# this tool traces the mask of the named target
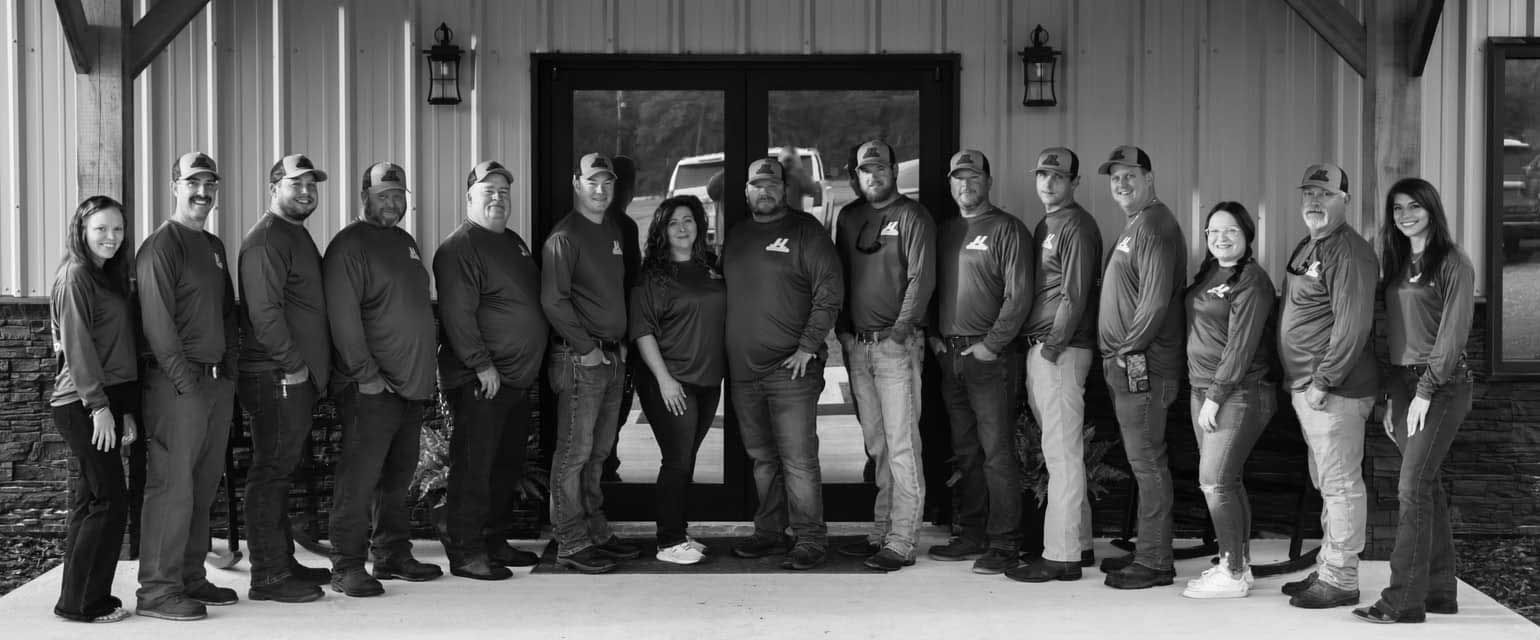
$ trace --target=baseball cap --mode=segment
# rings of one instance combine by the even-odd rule
[[[1318,187],[1336,192],[1349,192],[1349,181],[1347,176],[1341,168],[1333,164],[1324,163],[1310,165],[1305,171],[1300,188],[1313,187]]]
[[[1068,148],[1062,147],[1050,147],[1045,149],[1039,154],[1034,171],[1046,171],[1056,173],[1072,179],[1078,177],[1079,171],[1078,156]]]
[[[580,178],[586,179],[600,173],[609,173],[612,178],[618,178],[614,168],[614,163],[609,157],[598,153],[590,153],[581,157],[577,172]]]
[[[752,163],[749,168],[747,181],[751,184],[763,180],[773,180],[777,182],[784,182],[784,170],[778,159],[766,157]]]
[[[1140,148],[1130,145],[1124,145],[1114,149],[1107,161],[1100,165],[1097,173],[1110,175],[1115,165],[1136,166],[1146,171],[1152,171],[1150,157]]]
[[[363,175],[362,188],[367,193],[372,194],[397,189],[407,192],[405,171],[400,166],[390,162],[378,162],[367,168]]]
[[[861,145],[857,152],[857,169],[870,165],[877,165],[892,169],[892,164],[893,152],[890,146],[880,140],[872,140]]]
[[[284,157],[272,166],[269,176],[270,183],[275,183],[286,178],[296,178],[307,173],[311,173],[316,181],[321,182],[328,180],[328,175],[323,171],[317,169],[309,158],[301,154],[292,154]]]
[[[184,153],[178,160],[174,167],[173,180],[180,180],[204,173],[210,174],[217,180],[221,179],[217,170],[217,166],[213,159],[205,153],[200,151]]]
[[[493,175],[501,175],[511,184],[514,179],[510,171],[500,163],[494,160],[488,160],[477,164],[469,173],[466,180],[466,185],[467,189],[473,186],[477,183],[481,182]]]
[[[990,175],[989,162],[986,156],[981,151],[970,149],[962,149],[952,156],[949,163],[948,177],[961,170],[971,170],[985,176]]]

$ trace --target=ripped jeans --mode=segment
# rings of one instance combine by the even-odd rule
[[[1277,408],[1277,389],[1273,383],[1259,381],[1237,385],[1220,405],[1216,420],[1217,427],[1212,433],[1199,426],[1197,418],[1206,399],[1206,389],[1193,388],[1191,399],[1191,414],[1200,456],[1198,477],[1200,487],[1205,497],[1216,535],[1220,557],[1230,571],[1236,573],[1244,571],[1249,563],[1249,542],[1251,527],[1251,509],[1248,495],[1243,484],[1244,465],[1252,450]]]

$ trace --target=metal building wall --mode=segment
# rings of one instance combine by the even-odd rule
[[[1041,214],[1028,171],[1040,147],[1063,143],[1080,152],[1086,175],[1080,193],[1112,242],[1122,221],[1094,168],[1117,143],[1141,144],[1153,157],[1159,195],[1178,213],[1197,252],[1202,214],[1218,200],[1240,200],[1262,219],[1261,260],[1277,277],[1291,243],[1302,233],[1294,187],[1306,163],[1337,160],[1356,178],[1361,175],[1361,80],[1279,0],[372,0],[214,0],[138,79],[137,233],[142,239],[169,211],[169,163],[180,152],[200,148],[216,156],[225,178],[215,228],[234,256],[243,231],[260,216],[267,200],[265,169],[282,153],[305,152],[331,174],[310,230],[322,244],[357,212],[357,177],[370,161],[392,159],[408,169],[413,212],[403,223],[423,244],[426,259],[461,217],[463,174],[479,158],[501,158],[516,172],[515,229],[528,233],[530,168],[530,52],[815,54],[959,52],[963,61],[962,142],[989,153],[997,172],[996,202],[1031,222]],[[8,45],[0,54],[0,272],[0,295],[44,296],[61,250],[60,225],[74,204],[73,71],[51,1],[0,0]],[[1537,0],[1450,0],[1424,81],[1423,166],[1449,199],[1473,211],[1483,211],[1481,44],[1486,34],[1534,34]],[[454,108],[429,107],[423,94],[422,50],[441,21],[455,30],[455,42],[473,51],[462,68],[466,102]],[[1022,108],[1019,51],[1040,22],[1063,51],[1059,108]],[[1472,248],[1484,235],[1478,216],[1465,217],[1460,240]],[[140,15],[154,2],[136,0]],[[1343,0],[1355,12],[1364,0]]]

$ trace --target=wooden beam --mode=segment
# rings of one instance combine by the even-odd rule
[[[1425,69],[1444,6],[1444,0],[1421,0],[1417,7],[1407,40],[1412,48],[1408,57],[1409,72],[1412,77],[1421,77]]]
[[[1363,83],[1363,125],[1362,170],[1365,174],[1359,192],[1361,216],[1359,230],[1371,239],[1377,233],[1384,194],[1397,179],[1421,175],[1421,80],[1407,73],[1411,46],[1409,25],[1414,22],[1419,3],[1415,0],[1377,0],[1365,3],[1368,72]]]
[[[91,72],[90,63],[96,53],[90,49],[89,26],[81,0],[56,0],[55,2],[67,46],[71,53],[76,72],[83,75]]]
[[[209,0],[161,0],[154,4],[146,14],[133,25],[128,57],[128,75],[133,79],[157,57],[195,16],[208,4]]]
[[[1283,0],[1324,40],[1337,52],[1340,57],[1362,77],[1366,76],[1367,60],[1367,37],[1364,25],[1345,7],[1336,0]]]
[[[83,0],[83,13],[90,26],[92,59],[89,73],[78,76],[76,108],[77,135],[76,202],[93,195],[109,195],[125,204],[126,242],[133,247],[132,177],[133,173],[133,79],[126,75],[124,61],[132,12],[132,0]]]

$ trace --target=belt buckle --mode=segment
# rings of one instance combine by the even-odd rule
[[[221,378],[221,371],[219,365],[209,365],[209,374],[211,378],[217,380]]]
[[[862,330],[857,332],[857,341],[863,344],[875,344],[881,341],[880,331],[872,330]]]

